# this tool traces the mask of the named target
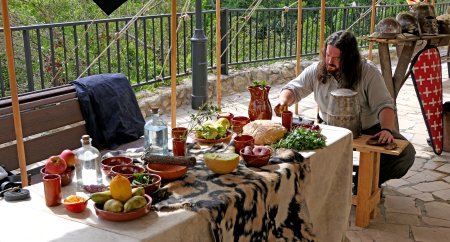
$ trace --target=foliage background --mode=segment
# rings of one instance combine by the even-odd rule
[[[102,12],[100,8],[95,4],[93,0],[8,0],[11,22],[12,26],[26,25],[48,23],[55,23],[119,17],[132,16],[149,0],[129,0],[125,3],[109,16]],[[359,6],[369,6],[373,2],[370,0],[326,0],[326,6],[349,6],[354,2]],[[295,7],[296,0],[263,0],[259,8],[278,8],[294,4]],[[245,0],[221,0],[221,8],[247,8],[255,1]],[[171,0],[158,0],[154,2],[160,2],[157,7],[146,13],[147,14],[170,13]],[[320,7],[320,0],[303,0],[303,7]],[[202,0],[204,10],[211,10],[215,4],[215,0]],[[406,0],[382,0],[381,4],[406,4]],[[186,0],[177,0],[177,5],[180,12]],[[190,11],[194,11],[195,0],[190,0]]]

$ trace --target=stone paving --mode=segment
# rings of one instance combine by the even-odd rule
[[[450,152],[444,152],[439,156],[435,155],[426,142],[428,135],[411,77],[405,83],[400,92],[397,101],[400,131],[414,146],[417,152],[415,161],[413,166],[403,178],[389,181],[383,185],[382,199],[379,205],[376,218],[371,220],[367,229],[354,226],[355,208],[353,205],[349,221],[349,226],[345,240],[351,242],[386,242],[390,241],[403,242],[439,242],[450,241]],[[222,110],[247,116],[247,109],[250,98],[249,93],[237,93],[222,98]],[[313,119],[317,112],[317,106],[314,101],[312,95],[299,103],[299,115]],[[188,114],[193,111],[188,104],[177,109],[177,125],[182,126],[188,121]],[[443,64],[444,101],[450,101],[450,82],[447,72],[447,65]],[[275,105],[281,86],[272,86],[270,94],[271,103]],[[170,122],[170,117],[162,116],[166,120]],[[355,161],[358,156],[355,151]]]

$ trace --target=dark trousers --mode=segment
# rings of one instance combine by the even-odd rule
[[[410,142],[408,145],[399,156],[383,154],[380,155],[380,166],[379,185],[391,179],[398,179],[404,176],[412,165],[413,165],[415,158],[416,151]],[[362,131],[363,134],[372,135],[378,133],[381,129],[380,125],[378,124],[373,126],[368,129]],[[406,138],[399,133],[395,131],[393,131],[394,138],[399,139],[406,140]]]

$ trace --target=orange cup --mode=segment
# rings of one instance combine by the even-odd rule
[[[186,138],[187,134],[187,128],[183,127],[175,127],[173,128],[172,129],[172,133],[171,131],[172,138]]]
[[[174,156],[185,156],[186,154],[186,139],[178,138],[173,138],[172,141],[172,151]]]
[[[60,175],[56,174],[47,174],[43,176],[44,191],[46,204],[49,207],[57,206],[61,204],[61,179]]]
[[[239,154],[240,150],[245,148],[247,146],[253,146],[254,144],[254,137],[250,135],[238,135],[240,136],[236,136],[233,140],[234,141],[235,153]]]
[[[232,113],[228,112],[221,112],[217,114],[217,119],[224,118],[228,119],[228,122],[229,120],[231,124],[231,119],[235,116]]]
[[[250,122],[250,118],[249,117],[241,116],[236,116],[231,119],[231,123],[232,129],[233,131],[239,134],[242,133],[243,129],[242,129],[246,124]]]
[[[286,128],[289,131],[291,131],[292,127],[293,119],[293,113],[290,111],[283,111],[281,115],[282,121],[282,126]]]

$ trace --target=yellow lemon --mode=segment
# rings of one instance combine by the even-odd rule
[[[130,181],[127,178],[120,175],[116,175],[111,181],[110,186],[110,190],[112,198],[113,198],[120,201],[124,203],[129,199],[132,197],[132,190]]]

